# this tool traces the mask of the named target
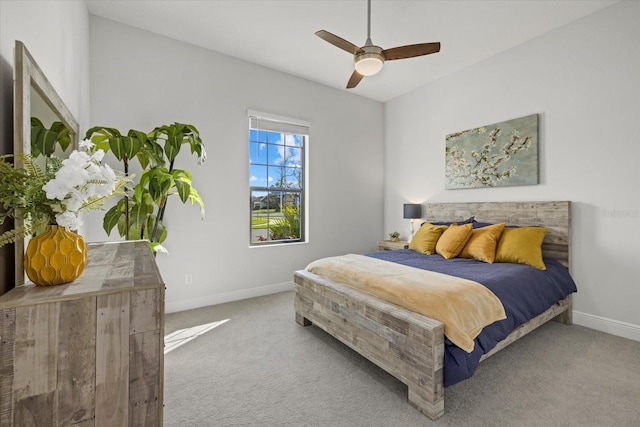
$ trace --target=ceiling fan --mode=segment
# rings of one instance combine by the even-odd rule
[[[397,47],[389,49],[384,49],[373,44],[370,37],[371,13],[371,0],[368,1],[367,39],[364,46],[359,47],[325,30],[319,30],[314,34],[322,39],[354,55],[355,69],[347,84],[347,89],[355,88],[364,77],[373,75],[380,71],[385,61],[410,58],[420,56],[436,53],[440,51],[440,42],[414,44]]]

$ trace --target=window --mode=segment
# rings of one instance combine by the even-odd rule
[[[308,143],[309,123],[268,114],[249,111],[249,154],[250,216],[250,245],[255,246],[305,241],[305,190],[306,184],[305,151]]]

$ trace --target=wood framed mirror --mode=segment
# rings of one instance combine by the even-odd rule
[[[69,147],[61,153],[54,153],[59,156],[78,148],[79,124],[25,46],[21,41],[16,40],[15,45],[14,117],[14,154],[31,154],[31,117],[38,117],[46,126],[50,126],[52,121],[60,121],[69,131],[70,141]],[[24,253],[28,238],[15,242],[15,285],[19,286],[25,284],[25,276],[23,267]],[[22,163],[18,157],[14,159],[16,167],[23,167]],[[18,227],[22,225],[22,221],[16,220],[14,226]]]

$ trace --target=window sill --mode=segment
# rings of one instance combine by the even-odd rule
[[[286,247],[293,246],[304,245],[308,244],[308,241],[296,241],[288,243],[284,242],[266,244],[254,245],[249,245],[249,249],[264,248],[269,248]]]

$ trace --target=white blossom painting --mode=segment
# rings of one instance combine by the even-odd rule
[[[446,135],[445,175],[445,189],[480,188],[488,187],[530,185],[538,184],[538,113],[528,116]]]

